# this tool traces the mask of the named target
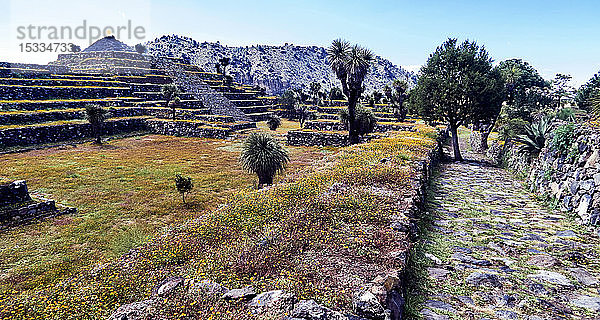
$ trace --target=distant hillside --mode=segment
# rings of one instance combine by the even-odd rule
[[[206,71],[215,71],[215,63],[222,57],[231,57],[231,64],[227,69],[229,74],[233,76],[236,81],[246,84],[259,85],[266,88],[268,93],[279,94],[290,88],[307,88],[310,83],[314,81],[320,82],[325,90],[340,85],[326,62],[326,52],[324,48],[315,46],[306,47],[289,45],[281,46],[262,45],[245,47],[229,47],[223,46],[218,43],[201,43],[190,38],[172,35],[168,35],[156,39],[147,43],[148,53],[157,56],[168,56],[182,58],[189,58],[191,63],[199,66]],[[416,81],[416,76],[387,60],[377,56],[374,66],[370,71],[365,84],[368,92],[382,87],[396,79],[408,79],[412,82]]]

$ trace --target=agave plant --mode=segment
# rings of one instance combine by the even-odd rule
[[[96,139],[96,144],[102,144],[101,136],[102,128],[104,122],[109,116],[108,111],[99,105],[95,104],[89,104],[85,106],[86,118],[91,126],[93,135]]]
[[[519,148],[523,151],[525,151],[531,154],[538,154],[544,146],[546,141],[546,136],[549,131],[549,120],[545,117],[534,123],[530,124],[525,127],[525,134],[518,135],[515,140],[523,145]]]
[[[266,122],[270,130],[275,131],[281,124],[281,118],[278,116],[274,114],[273,114],[269,116]]]
[[[286,166],[289,161],[289,156],[287,151],[269,134],[262,132],[252,133],[246,140],[243,145],[243,149],[240,158],[240,162],[243,168],[249,172],[257,174],[259,180],[258,185],[259,188],[266,185],[272,185],[275,174],[284,172]]]

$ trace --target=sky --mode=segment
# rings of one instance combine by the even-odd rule
[[[122,27],[121,40],[130,45],[151,40],[164,34],[177,34],[191,37],[199,41],[219,42],[224,45],[237,46],[260,44],[284,44],[328,46],[334,38],[342,38],[365,47],[396,64],[415,71],[426,62],[430,53],[448,37],[473,40],[484,46],[496,62],[511,58],[520,58],[530,63],[548,80],[558,73],[573,75],[573,86],[581,85],[600,70],[600,0],[574,0],[570,1],[536,0],[455,0],[451,1],[355,0],[320,0],[286,1],[282,0],[224,1],[103,0],[97,1],[0,0],[0,61],[35,63],[46,63],[56,59],[57,52],[21,52],[27,43],[74,43],[84,48],[90,44],[91,27],[98,29]],[[47,29],[39,31],[39,27],[80,27],[85,20],[87,33],[85,39],[51,39]],[[143,37],[132,36],[134,28],[143,28]],[[33,30],[30,35],[26,28],[31,25]]]

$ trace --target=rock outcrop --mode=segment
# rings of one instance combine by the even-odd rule
[[[214,73],[216,64],[221,57],[228,57],[232,60],[226,69],[228,74],[232,75],[235,81],[246,84],[263,86],[269,94],[279,94],[290,88],[308,88],[309,84],[315,81],[322,84],[324,90],[340,85],[326,61],[326,51],[324,47],[310,46],[297,46],[289,44],[282,46],[261,45],[241,47],[232,47],[224,46],[218,43],[199,42],[190,38],[173,35],[166,35],[146,43],[149,54],[156,56],[165,56],[181,58],[206,70]],[[412,84],[417,79],[415,75],[377,55],[374,64],[365,81],[367,92],[380,88],[396,79],[408,79]]]

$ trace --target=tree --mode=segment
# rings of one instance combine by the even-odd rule
[[[473,121],[473,129],[474,133],[471,137],[473,142],[477,141],[477,146],[481,147],[481,151],[487,150],[488,146],[487,140],[500,116],[502,105],[506,98],[505,84],[500,71],[498,68],[494,68],[488,73],[488,77],[485,81],[485,84],[477,97],[478,102],[481,106],[478,111]]]
[[[70,51],[74,53],[80,52],[81,51],[81,47],[74,44],[70,44]]]
[[[329,97],[330,103],[334,100],[344,100],[344,96],[342,92],[342,89],[338,87],[333,87],[329,93]]]
[[[177,174],[175,180],[176,188],[177,190],[182,196],[183,203],[186,204],[186,199],[185,197],[186,193],[190,193],[194,186],[191,177],[186,177],[179,174]]]
[[[596,91],[600,89],[600,72],[598,72],[589,80],[578,89],[575,96],[575,100],[579,108],[586,110],[589,110],[592,105],[592,99]]]
[[[172,115],[174,121],[176,118],[176,107],[180,105],[181,100],[179,96],[175,96],[175,98],[169,102],[169,106],[170,106],[172,110]]]
[[[485,100],[486,94],[481,93],[495,88],[496,79],[492,73],[492,62],[486,50],[473,42],[466,41],[457,46],[457,39],[448,39],[431,54],[425,66],[421,68],[417,85],[411,92],[411,108],[428,122],[439,121],[445,121],[448,125],[451,133],[454,156],[456,160],[462,160],[459,146],[458,129],[461,125],[467,125],[479,120],[482,113],[487,113],[486,109],[490,106]]]
[[[215,69],[217,74],[220,74],[221,72],[221,65],[218,61],[216,64],[215,62]]]
[[[145,45],[141,44],[136,44],[135,47],[135,51],[140,54],[143,54],[147,52],[147,49]]]
[[[294,112],[300,123],[300,127],[303,128],[305,121],[313,118],[313,113],[311,112],[306,104],[299,103],[295,105],[295,109]]]
[[[570,75],[560,74],[556,74],[555,78],[552,82],[552,95],[556,101],[556,105],[555,110],[559,110],[562,106],[562,100],[565,98],[572,99],[574,95],[574,88],[568,85],[572,78]]]
[[[270,114],[272,115],[269,115],[267,120],[266,122],[270,130],[275,131],[281,124],[281,118],[278,116],[274,114]]]
[[[377,123],[377,120],[372,110],[369,109],[359,104],[356,109],[356,117],[357,129],[360,136],[373,132],[375,127]],[[349,113],[347,108],[345,108],[340,110],[338,116],[341,123],[348,127],[349,121]]]
[[[226,57],[224,57],[219,59],[219,64],[223,67],[221,68],[222,74],[223,75],[227,74],[226,73],[226,68],[230,63],[230,58]]]
[[[262,132],[254,132],[245,140],[240,157],[240,162],[243,168],[249,172],[257,174],[258,178],[258,189],[266,185],[271,185],[276,174],[284,171],[289,159],[288,152],[269,134]]]
[[[99,105],[95,104],[88,104],[85,106],[86,118],[90,124],[92,129],[92,134],[96,139],[95,143],[100,144],[102,143],[101,136],[103,124],[108,117],[108,111]]]
[[[291,113],[295,112],[296,106],[301,102],[300,100],[301,98],[297,92],[293,90],[286,90],[278,99],[278,104],[281,104],[280,105]]]
[[[404,108],[404,103],[409,96],[407,95],[408,85],[406,81],[395,79],[392,84],[392,87],[386,85],[383,90],[386,97],[387,101],[394,110],[394,114],[399,121],[404,121],[406,117],[407,111],[405,107]]]
[[[181,93],[178,88],[175,84],[164,84],[161,89],[161,93],[166,102],[165,104],[167,107],[171,107],[173,110],[173,120],[175,120],[175,109],[176,105],[171,102]]]
[[[311,98],[314,105],[319,105],[320,95],[321,88],[321,84],[317,82],[311,82],[310,85],[309,89]]]
[[[356,125],[356,105],[364,90],[363,82],[369,70],[374,59],[372,52],[364,48],[357,45],[350,46],[349,42],[339,39],[333,41],[331,45],[327,50],[327,59],[334,73],[341,83],[342,87],[342,91],[348,99],[348,122],[349,140],[350,144],[355,144],[359,142],[359,137]]]

